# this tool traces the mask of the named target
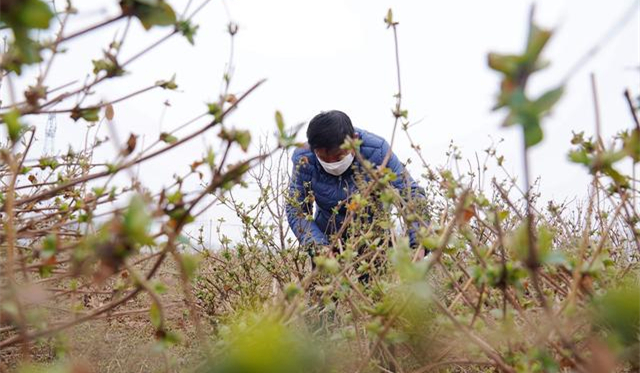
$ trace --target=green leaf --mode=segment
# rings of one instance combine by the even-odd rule
[[[159,139],[164,142],[170,144],[176,143],[178,139],[174,136],[168,133],[164,132],[163,131],[160,135]]]
[[[523,125],[523,130],[525,145],[527,148],[531,147],[537,144],[542,141],[543,137],[543,132],[539,123],[532,123]]]
[[[234,129],[230,130],[223,128],[218,135],[221,139],[231,142],[235,142],[238,143],[243,151],[247,151],[251,141],[251,133],[246,130],[238,130]]]
[[[236,138],[237,143],[240,145],[241,149],[245,152],[247,151],[251,141],[251,134],[250,132],[245,130],[246,131],[237,131]]]
[[[124,14],[137,17],[141,22],[144,28],[147,30],[154,26],[163,26],[174,25],[176,22],[176,16],[174,11],[171,6],[166,3],[162,0],[121,0],[120,5]]]
[[[159,329],[162,325],[162,319],[160,310],[157,304],[155,302],[151,305],[149,313],[150,319],[150,320],[153,326],[157,329]]]
[[[17,7],[20,7],[17,17],[22,25],[29,28],[42,29],[48,29],[50,25],[50,21],[53,17],[53,13],[48,4],[40,0],[25,0]]]
[[[585,165],[589,165],[590,164],[590,160],[588,154],[583,150],[574,150],[569,153],[569,159],[571,162],[578,163]]]
[[[531,19],[529,34],[525,50],[522,55],[511,55],[492,53],[488,54],[488,63],[491,68],[504,74],[500,87],[500,93],[493,109],[496,110],[507,106],[509,111],[503,122],[504,127],[516,124],[522,125],[523,129],[525,147],[530,148],[543,140],[543,133],[540,122],[543,115],[550,111],[563,94],[563,87],[558,87],[543,94],[536,100],[529,99],[526,94],[526,86],[531,74],[547,65],[539,60],[540,55],[552,34],[550,30],[544,30],[536,26]]]
[[[213,169],[215,165],[215,154],[211,148],[210,147],[207,151],[207,154],[205,158],[206,163],[210,166],[209,167]]]
[[[526,50],[524,56],[530,66],[535,66],[542,51],[545,46],[553,33],[549,30],[540,29],[532,20],[530,24],[530,30]],[[534,69],[538,70],[543,66],[539,65]]]
[[[286,129],[285,124],[282,113],[280,111],[276,111],[275,115],[275,119],[278,131],[278,138],[279,146],[286,148],[296,144],[295,140],[297,132],[297,130],[292,131],[288,134]]]
[[[7,6],[2,8],[2,12],[0,12],[0,20],[12,28],[17,38],[26,34],[26,29],[48,29],[53,13],[47,4],[41,0],[23,0],[21,1],[8,2]]]
[[[491,69],[501,72],[510,77],[514,75],[518,70],[521,59],[518,55],[508,55],[496,53],[488,53],[488,64]]]
[[[427,269],[426,262],[422,261],[415,263],[412,260],[412,252],[409,246],[409,239],[406,237],[402,237],[397,240],[397,242],[391,254],[391,261],[395,269],[404,283],[416,283],[423,280]]]
[[[631,157],[634,163],[640,162],[640,129],[634,129],[631,134],[625,133],[622,138],[624,146],[623,148],[625,153],[630,157]]]
[[[39,166],[43,171],[47,168],[51,168],[53,170],[59,166],[59,164],[55,158],[51,157],[44,157],[39,159]]]
[[[22,65],[27,65],[43,61],[40,55],[40,45],[31,39],[25,35],[20,37],[16,36],[15,42],[10,45],[8,51],[3,56],[0,67],[5,70],[14,72],[18,75],[20,75],[22,71]]]
[[[628,181],[627,176],[626,176],[622,174],[612,167],[608,167],[603,169],[603,173],[610,177],[616,184],[624,187],[628,187]]]
[[[105,59],[96,60],[92,60],[93,68],[93,73],[97,75],[102,71],[104,71],[107,77],[121,76],[125,74],[125,70],[120,66],[114,56],[107,53]]]
[[[541,225],[538,229],[537,237],[538,247],[538,253],[540,262],[544,264],[563,264],[565,261],[564,257],[561,252],[553,250],[553,241],[555,234],[552,228],[545,225]]]
[[[221,107],[216,103],[211,103],[207,104],[209,114],[214,116],[214,119],[217,123],[221,122],[223,112]]]
[[[164,89],[173,90],[177,89],[178,85],[175,82],[176,75],[174,74],[170,80],[161,80],[156,82],[156,85]]]
[[[53,13],[47,3],[41,0],[24,0],[20,1],[10,1],[4,6],[0,6],[0,22],[5,24],[13,30],[14,40],[7,52],[3,54],[2,63],[2,68],[11,71],[21,74],[23,64],[32,64],[41,61],[40,51],[41,47],[38,43],[31,39],[30,34],[32,29],[48,29]]]
[[[425,247],[426,249],[430,250],[434,250],[438,248],[439,240],[439,238],[435,236],[430,236],[423,238],[421,241],[421,245]]]
[[[301,293],[302,293],[302,289],[296,284],[294,283],[290,283],[285,287],[284,292],[286,299],[290,301],[291,300],[297,295]]]
[[[577,145],[581,144],[585,141],[584,138],[584,131],[582,131],[578,133],[571,132],[573,133],[573,136],[571,142],[572,145]]]
[[[123,218],[124,232],[128,240],[133,244],[144,245],[153,244],[153,239],[148,234],[149,228],[151,224],[151,216],[147,211],[145,202],[140,195],[134,195],[131,199]]]
[[[72,109],[70,117],[76,122],[81,118],[89,122],[94,122],[99,121],[99,113],[100,107],[82,108],[77,106],[73,109]]]
[[[209,361],[209,371],[221,373],[283,373],[306,372],[327,372],[331,371],[325,362],[326,358],[320,351],[318,344],[297,329],[268,315],[256,315],[245,311],[246,316],[235,318],[234,324],[220,328],[225,348],[225,353]]]
[[[50,258],[54,256],[57,252],[57,239],[55,235],[51,234],[50,234],[43,240],[43,244],[41,258],[45,260]]]
[[[109,163],[106,164],[107,170],[107,172],[110,174],[115,174],[119,169],[117,165]]]
[[[640,330],[640,288],[636,285],[632,285],[627,287],[618,289],[612,289],[602,296],[595,299],[592,305],[593,309],[593,317],[597,327],[611,332],[612,343],[619,343],[625,346],[631,346],[638,343],[638,330]]]
[[[529,253],[528,236],[528,230],[526,221],[523,221],[522,224],[509,234],[507,238],[507,247],[513,256],[517,259],[521,261],[525,261],[528,257]]]
[[[338,273],[340,268],[338,263],[336,259],[334,258],[319,256],[315,256],[314,260],[319,269],[324,271],[330,274],[334,274]]]
[[[222,175],[222,179],[219,183],[222,189],[229,190],[234,186],[241,182],[241,179],[244,174],[249,171],[250,165],[242,162],[229,167],[228,171]]]
[[[182,201],[183,196],[181,192],[180,191],[176,191],[176,192],[171,194],[167,197],[167,201],[172,204],[177,204]]]
[[[26,126],[20,122],[21,112],[17,109],[12,109],[12,110],[2,115],[2,118],[7,127],[7,131],[10,139],[13,143],[17,142],[23,133]]]
[[[520,118],[523,112],[526,108],[529,103],[528,99],[523,88],[521,87],[517,87],[512,91],[508,97],[508,101],[507,102],[509,106],[512,110],[517,116],[516,123],[522,123],[522,119]]]
[[[387,25],[387,28],[392,27],[394,23],[393,18],[393,13],[391,8],[389,8],[386,16],[384,20],[384,21]]]
[[[558,101],[562,96],[564,92],[564,87],[563,86],[556,88],[545,93],[536,100],[533,104],[535,111],[540,114],[544,114],[551,110],[551,109]]]
[[[171,6],[166,3],[161,2],[158,6],[154,7],[153,11],[146,15],[140,18],[143,25],[146,29],[148,29],[155,25],[160,26],[166,26],[175,24],[176,20],[176,16]]]
[[[177,23],[177,29],[183,34],[190,44],[194,45],[194,36],[196,33],[199,27],[198,25],[193,26],[189,20],[184,20]]]
[[[275,118],[278,130],[282,137],[285,132],[285,124],[283,118],[283,117],[280,111],[276,111],[275,116]]]

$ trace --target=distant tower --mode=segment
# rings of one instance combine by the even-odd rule
[[[52,155],[55,151],[55,144],[56,126],[57,128],[56,121],[56,116],[54,113],[50,113],[47,122],[45,130],[45,141],[44,146],[43,155],[47,156]]]

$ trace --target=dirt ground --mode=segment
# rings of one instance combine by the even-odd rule
[[[0,350],[0,372],[11,372],[18,371],[19,362],[27,360],[33,363],[41,363],[43,372],[60,361],[78,361],[90,368],[89,372],[102,373],[129,372],[179,372],[200,362],[196,332],[191,324],[179,277],[170,263],[163,266],[154,281],[161,281],[165,286],[167,291],[161,297],[164,307],[167,329],[178,334],[181,341],[172,347],[162,349],[155,337],[155,329],[150,320],[149,311],[151,301],[148,295],[141,293],[137,297],[114,310],[112,314],[97,320],[90,321],[66,330],[51,337],[41,338],[30,345],[30,355],[25,360],[21,346],[13,346]],[[77,294],[73,296],[62,296],[41,306],[46,310],[46,319],[50,322],[67,321],[99,307],[109,301],[110,294]],[[0,339],[5,339],[15,332],[0,332]],[[79,302],[83,305],[77,313],[71,312]],[[204,319],[200,325],[205,329],[211,329]],[[208,335],[211,330],[203,330],[203,335]]]

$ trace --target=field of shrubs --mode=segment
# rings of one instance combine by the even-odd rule
[[[291,154],[298,144],[300,127],[288,125],[282,112],[273,113],[273,138],[254,155],[247,151],[253,139],[250,131],[229,126],[226,121],[263,82],[235,91],[230,70],[223,72],[220,96],[174,131],[158,133],[158,138],[141,144],[136,135],[98,137],[99,126],[111,126],[120,102],[152,90],[177,90],[179,82],[172,78],[139,88],[123,87],[122,96],[109,102],[95,99],[105,81],[117,82],[131,63],[171,38],[184,38],[192,44],[199,28],[191,20],[208,2],[189,2],[181,13],[163,0],[121,0],[121,14],[70,34],[64,26],[78,14],[70,0],[62,10],[43,0],[1,0],[0,25],[7,35],[0,63],[2,84],[0,162],[0,372],[195,372],[228,373],[365,372],[637,372],[640,368],[640,284],[639,280],[640,232],[638,176],[623,171],[622,162],[640,162],[639,92],[626,91],[620,98],[628,104],[628,129],[611,138],[600,137],[599,122],[592,133],[577,133],[567,146],[566,158],[591,176],[591,182],[575,194],[587,196],[579,201],[540,203],[539,180],[532,181],[530,150],[543,140],[545,119],[565,92],[564,82],[533,98],[526,86],[548,66],[541,56],[554,32],[537,26],[533,9],[523,50],[487,54],[487,64],[501,79],[494,106],[504,120],[494,125],[521,132],[522,182],[506,171],[499,144],[486,148],[472,170],[453,166],[465,161],[452,145],[446,167],[428,163],[422,155],[420,141],[411,137],[409,115],[403,106],[400,76],[399,24],[390,9],[381,25],[394,35],[398,85],[390,124],[395,136],[407,136],[415,152],[410,161],[421,166],[418,180],[427,198],[413,199],[391,185],[398,176],[386,167],[364,162],[357,174],[359,191],[346,200],[347,222],[326,247],[301,247],[288,226],[285,205],[297,203],[287,187],[292,173]],[[133,55],[119,53],[129,34],[120,32],[93,63],[93,78],[62,87],[47,86],[48,72],[67,42],[117,22],[142,24],[145,29],[163,29],[167,34]],[[56,156],[32,155],[36,129],[28,122],[51,114],[67,115],[87,128],[85,146]],[[172,151],[180,151],[206,133],[220,143],[186,165],[159,191],[153,190],[132,171]],[[189,229],[208,209],[231,209],[241,222],[239,239],[232,239],[218,226],[214,248],[201,230]],[[119,149],[106,164],[93,158],[97,149],[113,143]],[[254,201],[240,197],[247,181],[259,186],[260,194]],[[31,83],[22,93],[12,90],[12,81],[29,75]],[[418,249],[409,246],[408,227],[416,228]],[[227,33],[232,41],[239,27],[229,22]],[[348,140],[343,146],[358,152],[358,140]],[[307,251],[314,249],[313,266]]]

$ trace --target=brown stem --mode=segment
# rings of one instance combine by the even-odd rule
[[[634,118],[635,128],[636,130],[640,131],[640,121],[636,112],[636,109],[633,103],[631,98],[629,89],[625,89],[624,95],[628,104],[633,120]]]
[[[115,174],[122,170],[143,162],[168,151],[200,135],[214,126],[217,122],[213,121],[201,129],[176,142],[154,152],[148,155],[121,165],[116,167],[113,171],[104,171],[74,179],[57,187],[53,188],[39,194],[16,201],[16,205],[20,205],[34,202],[53,197],[60,192],[76,185],[107,176]],[[261,80],[253,86],[226,110],[221,116],[223,118],[231,111],[236,108],[239,103],[266,80]],[[0,209],[5,209],[4,204]]]
[[[70,40],[85,34],[103,27],[115,22],[128,16],[121,14],[120,15],[89,27],[85,29],[80,30],[70,35],[62,37],[51,43],[43,45],[44,48],[55,48],[61,43],[66,42]]]

